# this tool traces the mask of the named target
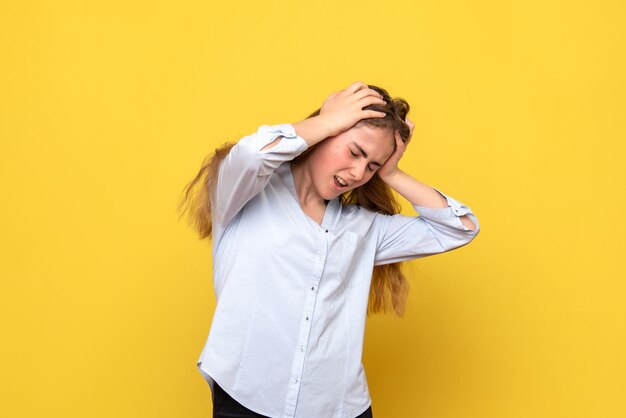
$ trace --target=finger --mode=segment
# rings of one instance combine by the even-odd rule
[[[406,141],[402,138],[399,131],[397,129],[395,132],[396,143],[397,141],[398,146],[405,147],[409,142],[411,138],[411,136],[409,136],[406,140]]]
[[[381,118],[386,116],[386,114],[387,113],[378,111],[372,110],[363,110],[363,114],[362,118],[368,118],[381,117]]]
[[[356,81],[346,88],[344,91],[347,95],[350,95],[364,88],[368,88],[368,87],[365,83],[358,81]]]
[[[410,132],[409,131],[409,136],[408,140],[410,140],[412,137],[414,129],[414,124],[409,118],[405,117],[405,122],[409,128]]]
[[[380,93],[373,89],[369,88],[365,88],[355,92],[353,95],[357,100],[370,96],[375,97],[382,99],[383,97]]]
[[[357,102],[361,108],[366,107],[366,106],[376,104],[384,106],[386,105],[386,102],[382,99],[376,96],[366,96],[357,101]]]
[[[395,133],[395,137],[397,145],[397,147],[402,147],[406,144],[405,143],[402,138],[399,132],[399,131],[396,130]]]

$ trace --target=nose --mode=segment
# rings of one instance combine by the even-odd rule
[[[365,174],[366,166],[365,164],[355,164],[355,166],[353,166],[351,171],[350,174],[353,179],[354,182],[358,182],[362,180],[363,179]]]

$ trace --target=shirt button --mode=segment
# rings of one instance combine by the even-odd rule
[[[296,383],[298,383],[298,378],[295,378],[294,381]]]
[[[311,290],[314,291],[315,289],[315,287],[311,287]]]
[[[303,347],[300,347],[300,352],[303,352],[304,351]]]
[[[325,230],[326,233],[328,233],[328,230]]]
[[[306,320],[308,321],[309,320],[309,316],[306,316]]]

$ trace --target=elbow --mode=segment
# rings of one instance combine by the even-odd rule
[[[476,231],[477,228],[475,224],[467,215],[464,215],[460,217],[462,224],[468,228],[473,231]]]
[[[465,231],[474,234],[474,237],[480,230],[480,225],[477,217],[471,212],[459,217],[462,225],[466,228]]]
[[[461,219],[463,230],[457,230],[453,232],[452,231],[443,238],[439,239],[445,251],[450,251],[467,245],[474,240],[480,231],[480,225],[474,216],[474,219],[467,222],[465,222]]]
[[[446,240],[442,240],[440,243],[442,248],[442,252],[447,252],[455,250],[465,246],[469,244],[474,240],[478,233],[479,232],[470,230],[465,232],[462,236],[457,236],[453,238],[452,237]]]

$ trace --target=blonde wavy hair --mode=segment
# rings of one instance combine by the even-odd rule
[[[187,212],[189,225],[198,233],[200,239],[211,239],[212,230],[211,207],[209,198],[215,189],[219,164],[235,144],[228,141],[205,158],[198,173],[184,188],[178,206],[181,217]],[[367,314],[392,312],[401,317],[404,316],[409,287],[409,283],[401,270],[402,263],[391,263],[374,267],[367,310]],[[400,206],[393,194],[391,189],[376,173],[366,184],[340,195],[341,204],[353,204],[378,213],[389,215],[400,213]],[[411,106],[402,98],[392,98],[385,89],[369,84],[368,87],[379,92],[387,103],[383,105],[373,104],[363,109],[380,111],[387,113],[385,117],[361,119],[358,123],[365,124],[398,133],[405,143],[410,137],[410,129],[405,120]],[[306,158],[316,148],[315,144],[296,157],[292,162],[296,163]],[[310,118],[319,115],[321,109],[317,109],[306,118]]]

